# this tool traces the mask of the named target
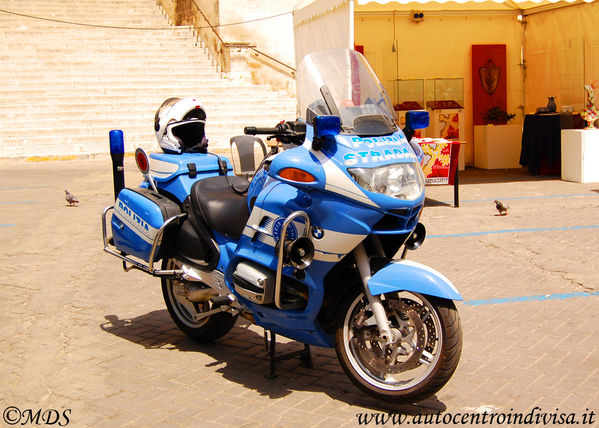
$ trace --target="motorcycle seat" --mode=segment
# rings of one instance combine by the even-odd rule
[[[190,196],[193,209],[197,210],[208,226],[226,236],[236,239],[240,238],[249,217],[249,211],[246,193],[249,183],[246,178],[235,176],[217,176],[203,179],[198,181],[192,186]],[[242,195],[239,189],[245,190]]]

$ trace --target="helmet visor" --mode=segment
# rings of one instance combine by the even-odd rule
[[[179,141],[182,147],[182,151],[184,152],[196,147],[200,148],[204,148],[207,146],[207,142],[205,138],[205,122],[200,120],[191,120],[172,124],[167,127],[167,133],[171,134],[175,139]]]

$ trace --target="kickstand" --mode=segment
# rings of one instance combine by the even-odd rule
[[[283,354],[277,356],[275,351],[276,343],[276,335],[273,331],[264,329],[264,340],[265,348],[270,364],[270,373],[264,376],[270,379],[277,377],[276,372],[276,362],[298,356],[305,367],[313,367],[310,348],[308,344],[304,344],[304,349],[299,351],[295,351]],[[270,341],[268,337],[268,332],[270,332]]]

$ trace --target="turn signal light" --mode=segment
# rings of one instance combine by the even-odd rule
[[[294,168],[285,168],[279,172],[279,176],[284,179],[291,181],[304,183],[308,183],[315,182],[316,178],[311,174],[306,171],[300,169]]]

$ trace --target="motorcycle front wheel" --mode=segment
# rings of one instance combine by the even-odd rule
[[[185,285],[184,281],[162,278],[162,290],[164,299],[169,313],[172,319],[181,331],[196,341],[201,342],[211,342],[225,335],[235,324],[237,316],[226,312],[220,312],[198,320],[195,319],[194,315],[198,315],[211,309],[211,305],[209,301],[198,303],[188,300],[185,295],[184,289]],[[163,261],[162,269],[166,270],[170,270],[180,268],[180,263],[173,258]],[[196,285],[205,285],[200,283],[193,283]]]
[[[446,384],[456,369],[461,354],[462,336],[459,316],[452,301],[409,292],[401,292],[389,293],[381,296],[394,338],[393,344],[386,344],[379,336],[378,328],[366,296],[361,291],[352,294],[346,301],[338,315],[335,332],[336,352],[341,365],[352,382],[367,394],[386,401],[415,403],[435,394]]]

